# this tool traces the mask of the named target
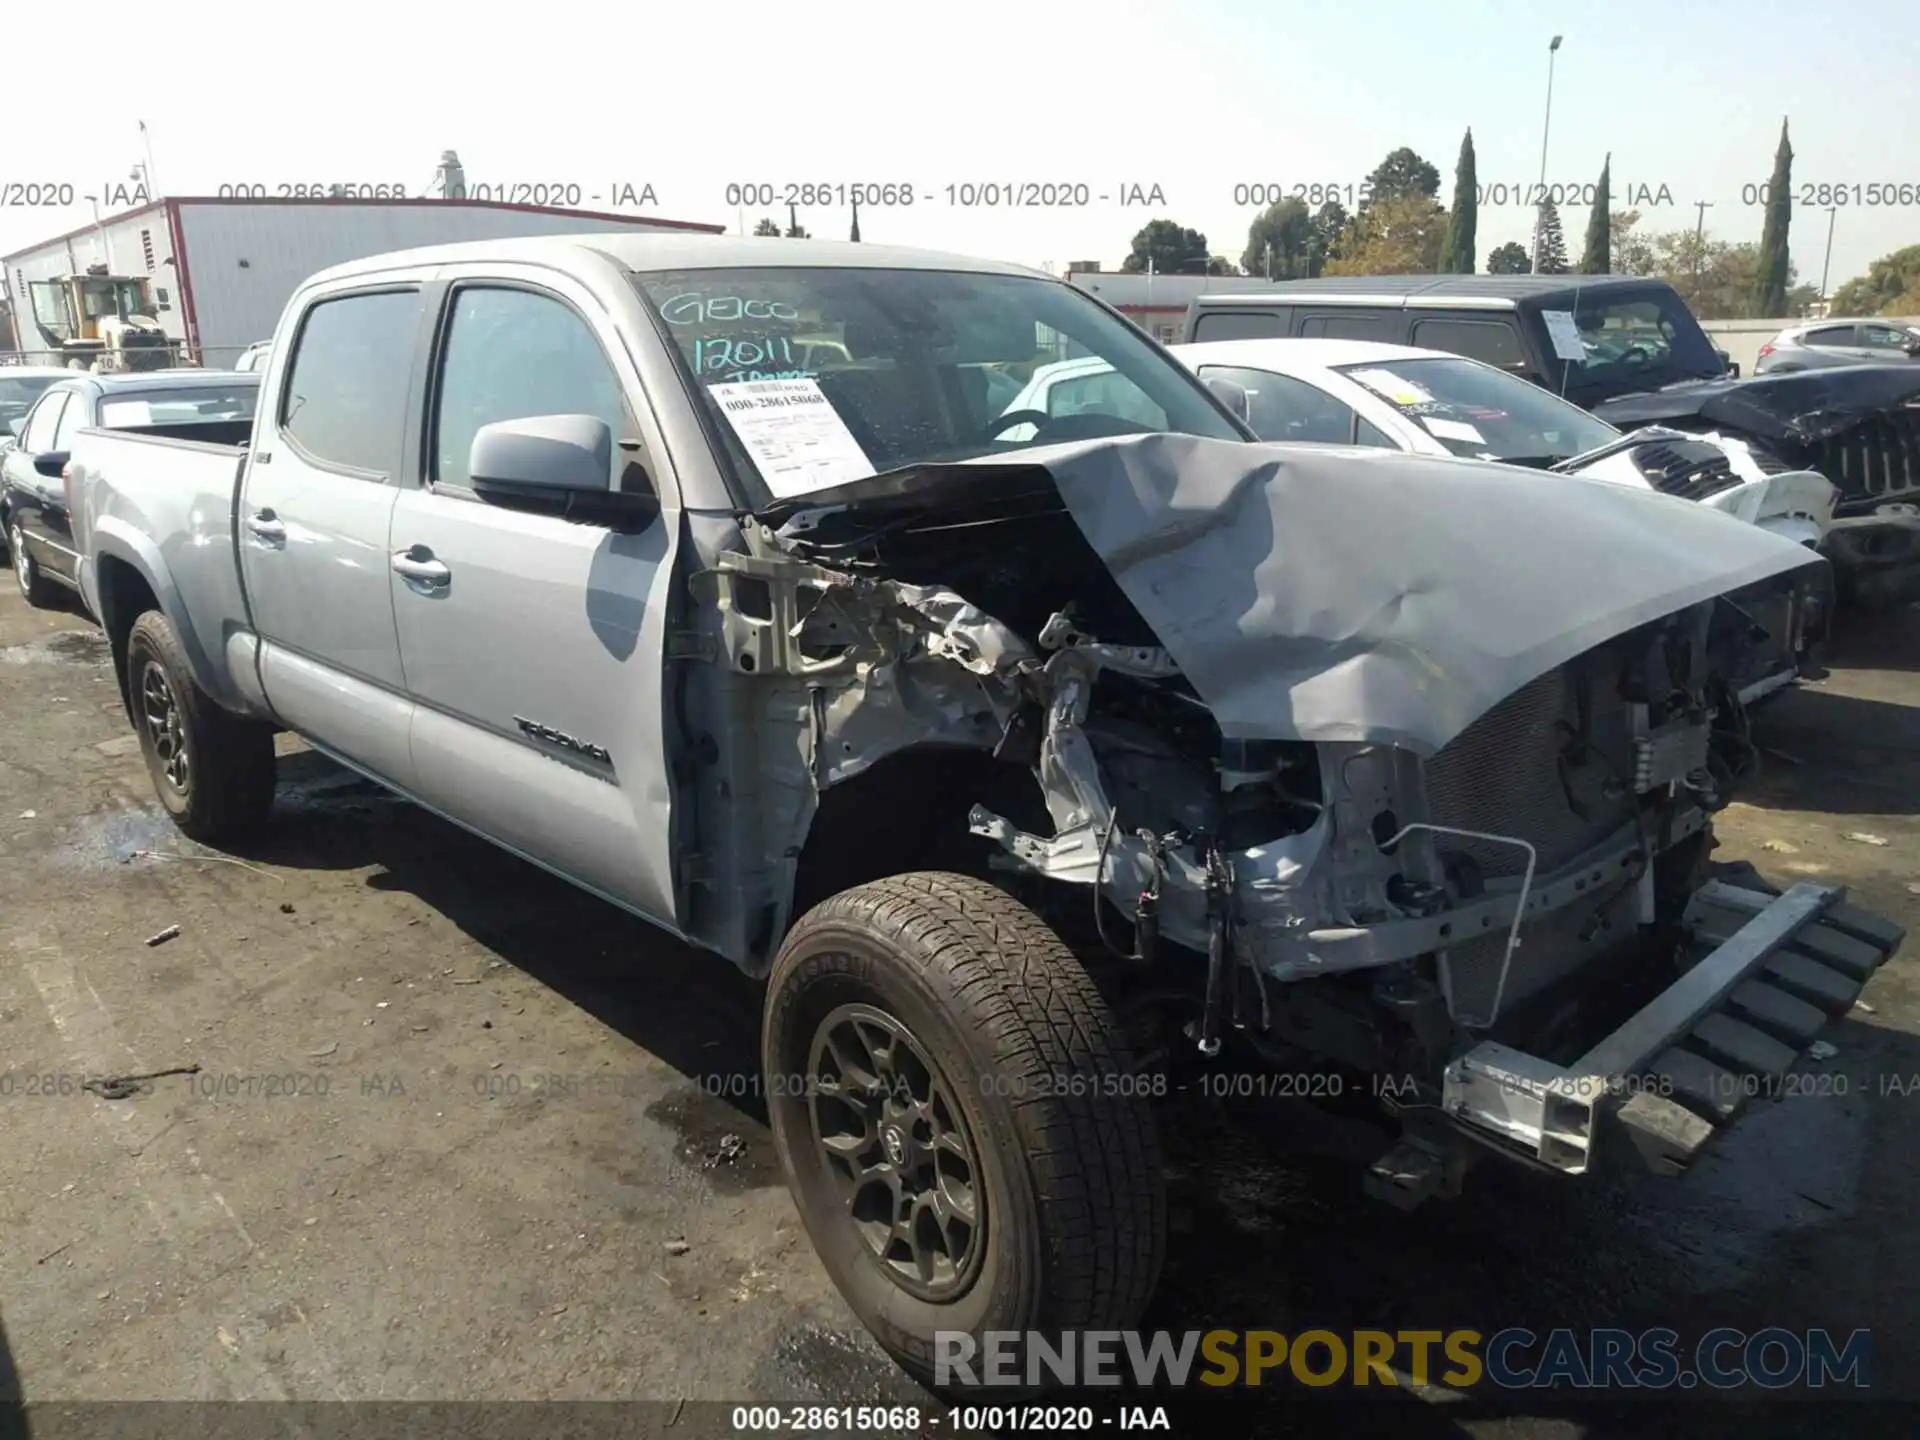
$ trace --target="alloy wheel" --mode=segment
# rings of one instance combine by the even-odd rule
[[[167,675],[159,663],[149,660],[143,666],[140,691],[142,723],[167,783],[179,794],[186,795],[190,780],[190,763],[183,719]]]
[[[957,1097],[904,1024],[883,1010],[867,1004],[848,1004],[831,1011],[818,1025],[811,1045],[806,1088],[817,1158],[838,1191],[848,1220],[877,1264],[901,1288],[919,1299],[942,1304],[965,1292],[975,1279],[986,1247],[985,1187],[976,1151]]]

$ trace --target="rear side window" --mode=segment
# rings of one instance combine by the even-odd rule
[[[1192,337],[1193,342],[1244,339],[1284,338],[1287,333],[1288,311],[1247,312],[1211,311],[1202,313],[1196,320]]]
[[[1806,333],[1803,340],[1804,344],[1816,346],[1834,346],[1847,347],[1855,344],[1855,327],[1848,325],[1823,328]]]
[[[1303,319],[1299,333],[1303,337],[1388,341],[1392,339],[1393,317],[1375,313],[1356,312],[1313,315]]]
[[[1413,327],[1411,343],[1416,347],[1443,351],[1504,368],[1524,368],[1526,359],[1519,337],[1513,326],[1501,321],[1479,321],[1444,319],[1417,320]]]
[[[399,466],[404,440],[406,404],[422,305],[418,291],[391,291],[341,297],[321,302],[308,311],[297,336],[280,404],[279,427],[308,457],[320,463],[390,476]]]

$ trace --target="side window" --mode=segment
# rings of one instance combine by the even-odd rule
[[[388,291],[324,300],[308,311],[299,330],[280,403],[279,428],[308,456],[321,463],[391,476],[399,467],[404,441],[406,404],[423,300],[418,291]]]
[[[1356,416],[1357,424],[1355,443],[1362,446],[1396,450],[1400,448],[1391,438],[1364,418]]]
[[[486,424],[544,415],[583,414],[600,418],[611,428],[616,442],[632,435],[619,379],[585,320],[558,299],[525,290],[469,286],[456,291],[437,378],[431,472],[434,484],[467,486],[469,455],[474,435]],[[613,462],[616,473],[626,462],[617,450]]]
[[[70,451],[74,432],[90,423],[86,417],[91,404],[91,399],[77,394],[72,394],[55,428],[49,449],[55,451]]]
[[[1260,312],[1233,312],[1215,311],[1202,313],[1196,321],[1192,338],[1195,342],[1246,339],[1281,338],[1287,334],[1287,311],[1277,310]]]
[[[1809,332],[1804,339],[1805,344],[1816,346],[1850,347],[1856,343],[1854,325],[1827,327]]]
[[[1357,311],[1349,313],[1322,314],[1304,317],[1298,334],[1304,337],[1391,341],[1393,316]]]
[[[1167,429],[1167,418],[1163,410],[1147,398],[1133,382],[1114,372],[1108,372],[1064,379],[1048,388],[1046,404],[1049,416],[1093,414],[1129,421],[1160,431]]]
[[[1414,322],[1411,343],[1417,347],[1447,352],[1507,369],[1525,368],[1526,357],[1516,330],[1507,322],[1446,319],[1422,319]]]
[[[1860,330],[1860,343],[1868,347],[1904,351],[1914,338],[1912,332],[1885,325],[1861,325]]]
[[[1256,434],[1264,441],[1352,444],[1357,416],[1349,406],[1318,388],[1296,378],[1259,370],[1222,366],[1204,366],[1199,372],[1202,379],[1221,378],[1243,387],[1249,395],[1250,422]],[[1381,442],[1394,449],[1384,435]]]
[[[30,416],[20,440],[20,448],[30,456],[53,450],[53,438],[64,408],[68,403],[71,393],[63,391],[47,395],[36,405]]]

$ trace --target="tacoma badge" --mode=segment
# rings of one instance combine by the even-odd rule
[[[516,715],[514,721],[524,733],[531,738],[543,741],[608,766],[612,764],[610,753],[601,746],[585,741],[553,728]]]

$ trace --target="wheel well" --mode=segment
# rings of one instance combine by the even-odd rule
[[[117,683],[125,706],[131,717],[131,703],[127,688],[126,657],[130,631],[141,614],[161,608],[156,595],[145,577],[131,563],[107,554],[97,562],[96,581],[101,613],[99,618],[107,635]]]
[[[966,819],[973,804],[984,804],[1038,834],[1053,833],[1038,786],[1027,767],[999,761],[982,750],[927,746],[890,754],[859,775],[823,792],[798,863],[791,916],[794,920],[825,898],[865,882],[912,871],[936,869],[987,876],[989,855],[999,847],[970,833]]]

